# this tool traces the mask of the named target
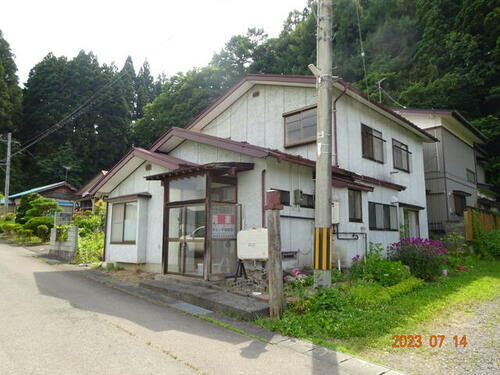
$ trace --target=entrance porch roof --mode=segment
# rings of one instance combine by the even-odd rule
[[[168,178],[182,177],[183,176],[204,173],[208,171],[213,171],[221,173],[221,174],[226,173],[231,175],[235,175],[238,172],[250,170],[254,168],[254,163],[228,162],[221,162],[217,163],[210,163],[199,166],[185,167],[180,168],[172,171],[148,176],[145,176],[146,180],[164,180]]]

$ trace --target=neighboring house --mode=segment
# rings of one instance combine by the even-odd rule
[[[315,146],[316,126],[316,84],[314,76],[248,75],[191,122],[186,129],[172,128],[148,149],[134,148],[90,190],[90,194],[107,198],[108,210],[105,256],[106,261],[141,265],[150,271],[180,274],[208,279],[217,279],[234,273],[236,265],[236,233],[241,228],[265,227],[264,201],[266,189],[280,190],[284,208],[281,212],[282,248],[285,268],[312,265],[313,254]],[[332,125],[334,153],[332,160],[334,229],[333,262],[348,266],[353,256],[365,254],[370,241],[386,246],[400,239],[400,229],[407,221],[408,235],[424,237],[428,235],[423,162],[423,143],[436,141],[429,134],[384,106],[369,100],[362,94],[343,82],[335,82],[334,95],[337,99],[334,120]]]
[[[44,197],[51,198],[55,199],[63,211],[64,212],[73,213],[74,202],[77,197],[75,193],[77,189],[66,182],[60,182],[44,186],[33,188],[29,190],[18,193],[8,196],[13,201],[16,207],[19,205],[23,196],[30,193],[37,193]]]
[[[75,193],[79,197],[75,200],[76,204],[76,208],[80,210],[87,211],[94,211],[94,207],[96,200],[94,196],[89,193],[90,189],[94,186],[106,175],[108,171],[102,170],[94,176],[88,181],[79,188]]]
[[[0,201],[0,209],[3,212],[4,207],[6,202],[7,202],[7,212],[15,212],[15,205],[13,201],[9,199],[6,200],[5,198],[1,198]]]
[[[460,230],[463,225],[463,212],[467,207],[471,207],[491,210],[497,207],[495,195],[485,180],[484,165],[486,161],[484,151],[480,148],[486,141],[485,136],[461,115],[457,111],[451,110],[417,109],[394,109],[399,113],[438,139],[437,143],[424,145],[424,159],[429,229],[437,234],[442,234],[456,230]]]

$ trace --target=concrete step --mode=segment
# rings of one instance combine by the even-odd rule
[[[138,285],[140,286],[182,301],[190,303],[212,311],[230,314],[235,314],[246,320],[252,320],[256,318],[269,315],[269,308],[268,304],[255,298],[238,295],[229,292],[208,287],[170,280],[144,280]]]

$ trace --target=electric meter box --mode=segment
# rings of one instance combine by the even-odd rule
[[[332,204],[331,208],[332,218],[332,224],[339,224],[340,222],[340,202],[338,201],[333,201]]]
[[[251,229],[243,230],[238,232],[237,237],[237,254],[239,259],[244,260],[268,260],[268,239],[267,228],[253,228]]]

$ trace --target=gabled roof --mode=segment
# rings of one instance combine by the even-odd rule
[[[168,155],[158,152],[154,152],[140,148],[132,148],[115,166],[92,187],[89,191],[89,195],[94,195],[99,189],[116,176],[125,165],[134,159],[138,160],[135,162],[137,168],[144,161],[148,161],[156,165],[158,165],[171,170],[184,166],[195,166],[196,164]]]
[[[38,193],[51,190],[57,188],[65,186],[71,190],[76,191],[77,189],[71,185],[64,181],[60,181],[62,182],[59,182],[43,186],[34,188],[21,192],[11,195],[9,195],[9,198],[15,198],[23,196],[30,193]]]
[[[241,142],[180,128],[171,128],[164,137],[163,145],[167,146],[167,152],[169,152],[185,140],[189,140],[194,142],[216,147],[250,156],[259,158],[272,157],[294,164],[315,168],[317,162],[299,156],[255,145],[245,142]],[[348,170],[332,166],[332,172],[335,178],[339,179],[338,183],[349,181],[357,180],[389,188],[400,191],[406,188],[404,186],[381,180],[367,176],[359,175]],[[370,189],[370,187],[362,186],[357,186],[362,190],[365,188]]]
[[[418,114],[427,114],[441,116],[451,116],[465,127],[469,131],[482,142],[487,142],[486,136],[482,133],[471,123],[462,116],[457,110],[445,109],[429,109],[407,108],[396,108],[393,110],[401,113]]]
[[[211,105],[204,110],[186,126],[186,129],[193,130],[200,130],[220,114],[255,85],[258,84],[303,87],[315,87],[317,79],[313,76],[299,75],[254,74],[248,74],[221,96]],[[342,91],[346,88],[346,95],[355,99],[370,107],[382,115],[389,118],[408,130],[417,135],[427,142],[436,142],[437,139],[388,107],[369,98],[363,93],[347,82],[340,79],[334,82],[334,87]],[[150,150],[155,151],[164,143],[165,134],[152,144]]]
[[[85,197],[89,195],[89,190],[99,181],[109,172],[105,170],[101,170],[89,180],[79,188],[76,192],[76,194],[80,196]]]

